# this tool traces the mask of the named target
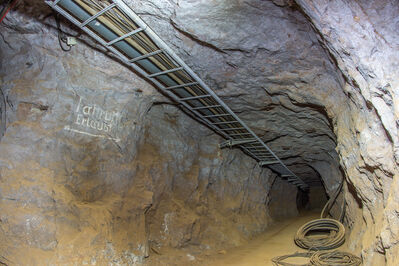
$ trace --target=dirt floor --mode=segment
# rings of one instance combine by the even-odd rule
[[[221,250],[198,253],[188,250],[172,251],[166,252],[158,256],[152,256],[147,265],[207,265],[211,266],[228,265],[246,265],[251,266],[264,265],[273,265],[271,259],[276,256],[291,254],[297,252],[305,252],[294,244],[293,238],[298,228],[308,221],[319,218],[320,212],[303,213],[298,217],[292,218],[279,222],[272,226],[263,234],[251,240],[245,245],[226,250]],[[285,260],[287,262],[306,263],[306,259]]]

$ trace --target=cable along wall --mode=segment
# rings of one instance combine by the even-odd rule
[[[245,153],[258,161],[260,166],[266,166],[277,173],[284,179],[303,190],[307,190],[309,186],[299,177],[292,172],[270,148],[205,84],[173,51],[170,47],[166,45],[130,7],[120,0],[57,0],[45,2],[80,28],[114,54],[121,60],[149,80],[162,91],[192,113],[201,121],[228,140],[220,144],[221,148],[237,146]]]

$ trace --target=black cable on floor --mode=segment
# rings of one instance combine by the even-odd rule
[[[338,265],[349,266],[356,266],[361,265],[362,261],[360,258],[350,253],[346,252],[338,251],[333,251],[329,252],[323,251],[325,252],[317,252],[312,255],[310,259],[310,261],[311,265],[324,266]]]
[[[294,238],[294,242],[300,247],[309,251],[306,253],[296,253],[289,255],[279,256],[272,259],[273,265],[294,266],[299,265],[285,262],[283,260],[294,257],[310,257],[309,263],[300,265],[337,266],[356,266],[361,265],[362,262],[360,258],[350,253],[338,251],[319,251],[324,250],[336,249],[344,243],[345,239],[345,228],[341,222],[344,216],[345,208],[345,200],[343,204],[340,217],[340,221],[333,219],[326,218],[342,189],[344,181],[343,179],[335,193],[325,205],[321,213],[321,218],[309,222],[300,227]],[[310,251],[318,251],[314,253]]]
[[[345,240],[345,229],[343,225],[339,221],[332,219],[321,219],[313,220],[303,225],[297,232],[294,238],[295,244],[304,249],[311,250],[328,250],[337,248],[343,244]]]
[[[273,264],[277,266],[279,265],[284,266],[307,266],[311,265],[310,262],[305,264],[294,264],[285,262],[283,261],[289,258],[312,258],[310,257],[314,254],[312,252],[302,253],[298,253],[297,251],[297,253],[286,255],[275,257],[272,260]]]
[[[295,236],[294,241],[298,246],[304,249],[315,251],[320,250],[326,250],[333,249],[337,248],[343,244],[345,240],[345,228],[341,222],[334,219],[326,218],[341,191],[343,186],[344,180],[343,179],[336,191],[325,205],[321,213],[320,219],[313,220],[307,223],[300,227]],[[343,216],[344,206],[341,211],[340,220]],[[343,207],[345,204],[343,201]]]

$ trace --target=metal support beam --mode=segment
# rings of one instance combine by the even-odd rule
[[[239,123],[238,121],[226,121],[222,122],[218,122],[212,123],[214,125],[224,125],[228,124]]]
[[[251,152],[258,155],[259,156],[265,157],[268,158],[275,158],[273,155],[266,153],[254,151],[250,150]]]
[[[158,54],[162,53],[164,51],[161,49],[147,54],[145,54],[141,56],[139,56],[128,61],[131,63],[137,62],[137,61],[145,59]]]
[[[229,134],[229,136],[238,136],[249,135],[253,135],[250,133],[240,133],[238,134]]]
[[[220,114],[216,115],[211,115],[203,116],[206,118],[215,118],[219,117],[232,116],[231,114]]]
[[[181,105],[190,110],[193,114],[223,137],[234,141],[251,139],[251,142],[242,143],[240,148],[249,155],[258,161],[278,160],[278,165],[272,168],[281,175],[288,175],[298,181],[298,187],[302,189],[307,188],[308,185],[292,172],[258,136],[239,118],[193,70],[135,13],[123,0],[111,0],[112,4],[93,16],[80,1],[70,0],[55,1],[45,0],[48,5],[63,15],[97,41],[127,65],[131,66],[135,71],[149,79],[159,89]],[[146,37],[140,47],[133,46],[125,39],[135,33],[133,27],[129,28],[130,33],[119,36],[105,24],[111,23],[116,27],[126,27],[132,21],[138,28],[142,29]],[[153,52],[163,50],[167,58],[174,64],[173,69],[168,62],[164,62],[156,57],[148,59],[151,55],[142,53],[143,49],[148,51],[149,46]],[[114,8],[126,16],[126,22],[122,15],[121,20],[109,20],[107,16],[103,16],[102,19],[95,19]],[[234,130],[243,130],[247,133],[229,134],[216,125],[226,125]],[[184,80],[178,80],[166,74],[181,70],[186,74]],[[210,101],[202,102],[200,106],[192,106],[186,101],[201,99],[197,97],[209,97]],[[245,145],[253,142],[258,144],[256,151],[252,151]],[[196,110],[223,108],[223,112],[217,109],[212,113],[208,111],[201,113]],[[96,21],[95,30],[87,25],[93,26]],[[178,94],[170,90],[179,89]],[[271,156],[275,159],[265,159]],[[134,64],[138,60],[142,61]],[[196,88],[188,89],[192,86]]]
[[[230,139],[223,142],[219,144],[219,148],[221,148],[222,149],[227,147],[232,148],[233,146],[240,145],[248,143],[251,143],[256,141],[256,139],[252,138],[248,138],[250,139]]]
[[[171,90],[180,88],[189,87],[194,85],[198,85],[200,83],[196,82],[190,82],[192,83],[188,83],[179,85],[171,86],[164,89],[167,90]]]
[[[196,107],[192,109],[194,110],[209,109],[214,108],[223,107],[220,105],[211,105],[210,106],[206,106]]]
[[[179,71],[184,69],[183,67],[179,67],[177,68],[171,69],[155,73],[151,74],[146,77],[151,78],[158,76],[163,75],[174,72]]]
[[[240,127],[238,128],[221,128],[220,130],[225,131],[238,130],[242,130],[246,128]]]
[[[145,29],[139,28],[135,30],[126,34],[115,39],[107,43],[106,46],[110,46],[118,42],[127,38],[144,30]]]
[[[267,151],[260,149],[252,147],[247,147],[247,149],[252,151],[253,152],[261,152],[265,154],[273,156],[272,154]]]
[[[210,95],[199,95],[201,96],[196,96],[184,98],[182,98],[179,100],[186,101],[195,100],[204,98],[208,98],[212,96]]]
[[[263,148],[263,145],[258,144],[254,143],[256,144],[251,144],[251,147],[247,147],[250,148]]]
[[[258,155],[255,154],[255,156],[257,156],[259,160],[260,161],[264,161],[276,159],[272,157],[265,157]]]
[[[100,11],[86,20],[82,23],[80,25],[81,28],[85,27],[86,25],[94,20],[100,16],[107,12],[111,9],[115,7],[117,5],[114,3],[110,5]]]
[[[261,161],[259,162],[259,166],[262,166],[260,167],[274,164],[278,164],[280,162],[276,160],[272,161]]]
[[[264,151],[260,151],[247,149],[250,150],[252,153],[264,156],[268,156],[269,157],[274,158],[274,156]]]
[[[266,160],[276,160],[276,158],[271,155],[259,153],[253,152],[251,152],[257,156],[262,158]]]

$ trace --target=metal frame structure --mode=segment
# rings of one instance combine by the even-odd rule
[[[279,174],[289,182],[304,190],[308,189],[308,185],[290,170],[272,150],[233,112],[194,72],[184,61],[177,56],[171,48],[158,37],[155,33],[127,4],[120,0],[47,0],[46,3],[55,10],[60,13],[115,55],[126,64],[145,77],[163,92],[192,113],[200,120],[228,141],[220,144],[220,148],[238,146],[248,155],[258,161],[260,166],[266,166]]]

